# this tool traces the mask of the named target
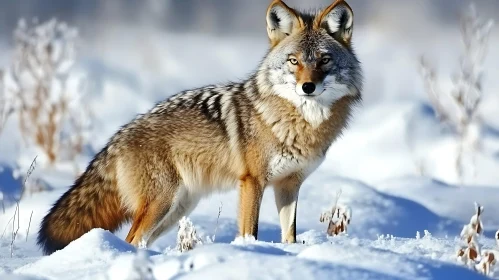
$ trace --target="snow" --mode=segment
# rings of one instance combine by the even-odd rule
[[[357,26],[354,36],[355,46],[366,73],[365,103],[355,110],[349,129],[330,149],[324,162],[305,182],[300,192],[297,220],[298,242],[294,244],[281,244],[279,221],[271,188],[265,191],[261,209],[258,240],[237,237],[237,193],[233,191],[213,195],[201,201],[189,217],[201,241],[194,250],[181,253],[176,249],[177,227],[158,239],[148,250],[136,249],[123,241],[131,225],[125,225],[115,234],[96,228],[51,256],[43,256],[36,244],[36,234],[43,216],[71,183],[74,177],[71,163],[61,163],[53,168],[38,166],[32,176],[40,178],[52,188],[48,191],[27,194],[21,201],[19,231],[11,256],[12,219],[22,180],[11,175],[22,166],[29,166],[36,154],[35,149],[24,149],[15,117],[9,119],[0,138],[0,194],[6,209],[0,215],[0,279],[289,279],[481,279],[485,278],[457,261],[456,252],[462,244],[458,235],[474,213],[474,201],[485,207],[481,216],[485,233],[479,240],[484,249],[498,248],[494,236],[499,227],[499,171],[499,122],[497,117],[498,87],[496,64],[499,54],[491,49],[484,68],[484,102],[481,109],[484,122],[481,152],[476,155],[477,175],[461,184],[455,171],[456,141],[451,131],[440,124],[424,93],[423,82],[417,72],[417,57],[424,51],[436,57],[443,70],[453,69],[460,49],[448,49],[449,42],[459,42],[457,27],[447,27],[428,44],[414,43],[395,31],[382,33],[375,27]],[[119,127],[160,100],[182,89],[242,78],[254,68],[266,49],[266,38],[227,37],[213,38],[206,35],[150,33],[128,26],[126,32],[146,37],[152,49],[141,47],[133,35],[128,41],[118,40],[108,33],[94,41],[86,41],[78,66],[94,83],[87,100],[95,119],[89,147],[78,163],[84,166]],[[331,237],[326,235],[327,223],[320,223],[321,214],[331,210],[340,191],[338,204],[352,210],[347,234]],[[499,44],[498,30],[492,29],[490,46]]]
[[[160,253],[135,249],[109,232],[101,229],[94,229],[69,245],[63,250],[14,270],[16,274],[35,276],[41,279],[107,279],[179,279],[196,279],[213,275],[220,279],[325,279],[332,275],[337,279],[404,279],[450,277],[458,276],[462,279],[481,279],[483,278],[464,267],[453,264],[453,250],[455,246],[454,241],[425,237],[417,239],[387,238],[389,239],[363,240],[346,236],[332,238],[318,232],[310,231],[299,236],[305,244],[287,245],[250,240],[237,239],[229,244],[207,244],[186,253],[179,253],[175,251]],[[134,275],[149,276],[154,278],[134,278]]]
[[[159,239],[145,254],[123,241],[126,228],[116,235],[101,229],[94,229],[69,245],[64,249],[49,256],[42,257],[34,242],[34,234],[30,235],[26,243],[24,233],[17,239],[14,258],[10,258],[9,238],[2,238],[0,255],[2,259],[0,269],[13,274],[33,276],[43,279],[138,279],[130,276],[147,266],[155,279],[187,278],[192,279],[214,275],[221,279],[254,279],[256,274],[264,279],[321,279],[333,274],[336,279],[412,279],[417,278],[436,279],[455,276],[464,277],[458,279],[481,279],[479,275],[457,262],[456,253],[460,243],[458,237],[463,225],[468,222],[473,213],[473,204],[449,200],[447,193],[439,194],[438,188],[459,189],[452,186],[442,186],[429,180],[425,181],[408,178],[397,180],[398,189],[412,190],[416,194],[426,193],[418,188],[421,184],[427,188],[427,194],[435,188],[434,198],[440,198],[448,209],[453,207],[455,212],[464,208],[462,218],[457,214],[447,216],[445,211],[437,214],[417,202],[419,196],[413,195],[413,200],[379,192],[371,186],[352,180],[326,175],[319,171],[303,187],[298,208],[298,244],[280,244],[278,220],[271,194],[266,193],[263,203],[258,241],[250,238],[234,238],[237,232],[235,192],[215,195],[201,203],[190,217],[197,228],[200,237],[204,242],[191,252],[180,253],[175,249],[176,229]],[[320,213],[331,205],[339,188],[342,192],[340,202],[352,208],[353,213],[348,235],[329,237],[325,234],[327,226],[319,222]],[[33,209],[35,213],[31,226],[34,230],[51,202],[58,197],[58,193],[40,193],[21,201],[21,234],[27,226],[26,216]],[[485,216],[490,205],[489,213],[494,214],[494,200],[499,194],[499,188],[490,188],[490,197],[480,201],[485,207],[483,220],[486,228],[490,217]],[[215,243],[208,242],[214,232],[219,205],[216,201],[224,201]],[[494,248],[493,233],[480,240],[487,248]],[[9,210],[0,222],[6,224],[4,220],[13,212]],[[412,191],[406,191],[405,196],[411,196]],[[143,265],[136,266],[137,261]]]

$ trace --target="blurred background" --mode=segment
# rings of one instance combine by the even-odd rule
[[[264,14],[270,1],[214,0],[158,0],[136,1],[59,0],[47,1],[22,0],[0,2],[0,68],[3,74],[4,121],[0,136],[0,164],[22,177],[36,155],[42,188],[65,186],[83,170],[93,155],[103,147],[113,133],[137,114],[146,112],[156,103],[181,90],[211,84],[243,79],[255,69],[268,49]],[[333,174],[373,183],[400,176],[423,176],[454,184],[490,185],[499,182],[499,112],[499,67],[499,30],[491,23],[499,20],[499,1],[489,0],[472,1],[460,0],[426,0],[416,1],[382,0],[375,1],[349,0],[355,14],[354,47],[363,66],[365,77],[364,104],[357,109],[350,128],[329,152],[326,168]],[[288,5],[311,11],[332,3],[325,0],[288,0]],[[47,65],[32,66],[34,60],[40,62],[37,56],[48,56]],[[44,79],[29,81],[30,72],[41,72]],[[469,98],[465,100],[455,96],[464,89]]]
[[[148,0],[144,1],[130,0],[119,1],[115,0],[104,1],[92,0],[54,0],[49,2],[28,0],[1,2],[1,34],[8,37],[20,17],[30,18],[34,17],[45,20],[55,17],[77,26],[90,35],[95,35],[97,30],[108,29],[122,25],[142,26],[147,29],[153,26],[163,31],[176,33],[183,32],[205,33],[219,36],[237,34],[248,36],[253,35],[257,36],[265,26],[264,17],[260,16],[259,21],[257,15],[264,15],[266,8],[271,1],[215,0]],[[409,20],[418,21],[432,21],[447,25],[454,24],[459,20],[455,17],[469,1],[465,0],[422,0],[415,3],[411,1],[381,0],[375,2],[370,1],[354,0],[349,2],[356,14],[356,22],[361,25],[377,22],[395,22],[394,29],[410,26],[417,28],[417,22],[408,23]],[[485,17],[495,17],[499,11],[499,4],[494,0],[481,0],[477,2],[479,11]],[[289,0],[288,5],[304,10],[320,8],[333,2],[325,0],[311,0],[307,1]]]

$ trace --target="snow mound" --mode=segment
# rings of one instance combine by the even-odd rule
[[[208,278],[225,279],[330,279],[333,275],[335,279],[387,279],[386,275],[374,272],[370,272],[360,268],[359,269],[339,264],[309,260],[286,255],[286,251],[281,251],[281,255],[276,255],[277,250],[270,254],[266,253],[268,248],[255,245],[251,248],[217,244],[202,248],[189,253],[180,260],[181,264],[181,269],[176,276],[183,279],[204,279]],[[179,262],[179,259],[175,259],[168,262]]]
[[[411,200],[420,204],[445,219],[464,221],[468,221],[470,216],[474,214],[474,202],[478,202],[486,208],[482,217],[484,222],[485,234],[491,236],[499,227],[499,216],[495,214],[499,212],[499,204],[497,204],[497,197],[499,197],[499,188],[495,187],[481,186],[458,187],[439,181],[423,177],[406,177],[402,178],[388,180],[376,185],[377,189],[386,193],[402,198]]]
[[[459,231],[462,225],[451,218],[444,218],[437,215],[424,206],[418,203],[405,198],[379,192],[373,187],[358,181],[330,176],[319,173],[312,175],[309,181],[305,183],[300,194],[298,206],[298,220],[297,224],[300,228],[304,226],[308,228],[317,228],[319,217],[323,210],[330,210],[335,199],[337,192],[341,189],[341,195],[338,203],[349,206],[352,210],[352,221],[348,229],[348,233],[361,238],[374,238],[382,234],[391,234],[398,237],[414,237],[417,231],[427,230],[436,235],[454,234]],[[303,220],[302,217],[313,217],[317,216],[316,220]],[[327,224],[322,224],[319,229],[325,229]],[[319,177],[321,177],[321,183],[317,184]]]
[[[57,251],[50,255],[42,258],[38,261],[19,268],[14,272],[25,274],[44,277],[60,279],[65,279],[69,275],[74,279],[80,279],[86,276],[88,270],[107,267],[106,266],[120,255],[136,253],[136,248],[120,239],[110,232],[102,229],[93,229],[61,250]]]
[[[454,242],[426,236],[420,239],[386,238],[372,240],[344,237],[327,237],[316,232],[307,232],[299,236],[308,244],[290,244],[270,243],[243,238],[238,238],[231,244],[206,244],[185,253],[173,251],[163,254],[155,254],[142,250],[132,252],[120,242],[115,242],[108,232],[94,229],[90,234],[75,242],[77,246],[59,251],[57,259],[52,256],[45,257],[27,269],[21,269],[16,272],[25,275],[30,274],[51,279],[105,279],[109,280],[202,279],[359,279],[445,279],[484,279],[484,277],[456,263],[454,256]],[[60,257],[64,254],[69,259],[69,253],[75,254],[74,249],[86,247],[81,245],[86,245],[87,249],[82,251],[83,255],[74,254],[72,263],[62,263]],[[84,251],[98,253],[90,260]],[[314,242],[318,244],[307,245]]]

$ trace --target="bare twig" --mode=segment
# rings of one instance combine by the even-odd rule
[[[7,229],[10,224],[10,223],[13,219],[15,217],[11,217],[7,223],[1,236],[3,238]]]
[[[337,191],[335,203],[332,210],[333,210],[332,212],[333,214],[336,209],[337,208],[339,199],[342,193],[342,189],[340,189]]]
[[[320,220],[320,222],[331,221],[333,218],[333,216],[337,208],[338,203],[339,199],[340,195],[341,197],[342,189],[338,190],[336,194],[336,198],[334,203],[332,207],[330,215],[321,215]]]
[[[425,57],[420,57],[420,65],[421,73],[426,91],[430,102],[435,111],[436,115],[440,122],[445,123],[453,122],[449,113],[442,104],[439,97],[443,95],[437,87],[434,81],[438,78],[433,67]]]
[[[420,68],[425,88],[429,98],[430,103],[434,109],[437,116],[441,123],[449,126],[455,133],[457,137],[457,153],[455,165],[457,175],[461,183],[464,183],[464,153],[468,147],[471,152],[471,160],[473,171],[473,177],[476,173],[475,158],[475,153],[480,144],[480,134],[481,122],[479,114],[480,105],[483,99],[482,84],[482,80],[483,72],[482,67],[487,51],[488,45],[488,41],[493,24],[492,20],[484,21],[479,18],[474,5],[470,5],[461,18],[461,35],[464,47],[464,53],[460,60],[460,65],[456,74],[453,78],[453,89],[449,92],[445,92],[438,89],[438,78],[433,66],[423,57],[420,61]]]
[[[35,156],[27,172],[27,174],[23,182],[21,190],[21,193],[19,197],[16,201],[16,205],[15,212],[14,211],[12,226],[13,226],[12,231],[12,238],[10,246],[11,253],[11,257],[13,257],[14,251],[14,243],[19,231],[20,227],[20,200],[25,190],[26,183],[28,179],[34,170],[35,169],[37,156]],[[17,213],[17,228],[15,228],[16,216]]]
[[[223,204],[221,201],[220,204],[217,218],[216,225],[214,233],[212,240],[214,243],[215,241],[216,236],[219,223],[219,219],[222,211]]]
[[[22,197],[25,191],[26,183],[29,178],[34,170],[36,166],[36,161],[38,156],[35,156],[35,157],[30,165],[30,166],[27,172],[27,175],[24,180],[21,191],[21,196],[19,197]]]
[[[338,218],[340,218],[339,216],[340,214],[338,210],[338,202],[342,192],[341,188],[337,193],[335,203],[332,209],[331,216],[331,218],[328,225],[327,233],[330,235],[331,235],[335,234],[336,230],[337,227],[335,222],[334,221],[334,216],[337,212]]]
[[[33,213],[33,209],[32,212],[31,212],[28,226],[26,234],[26,241],[27,243],[29,233],[30,227],[31,222]]]

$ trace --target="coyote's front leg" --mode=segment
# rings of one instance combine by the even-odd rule
[[[296,218],[297,204],[299,189],[303,180],[303,177],[301,173],[295,173],[275,183],[274,186],[275,201],[279,215],[281,227],[281,243],[296,243]]]

